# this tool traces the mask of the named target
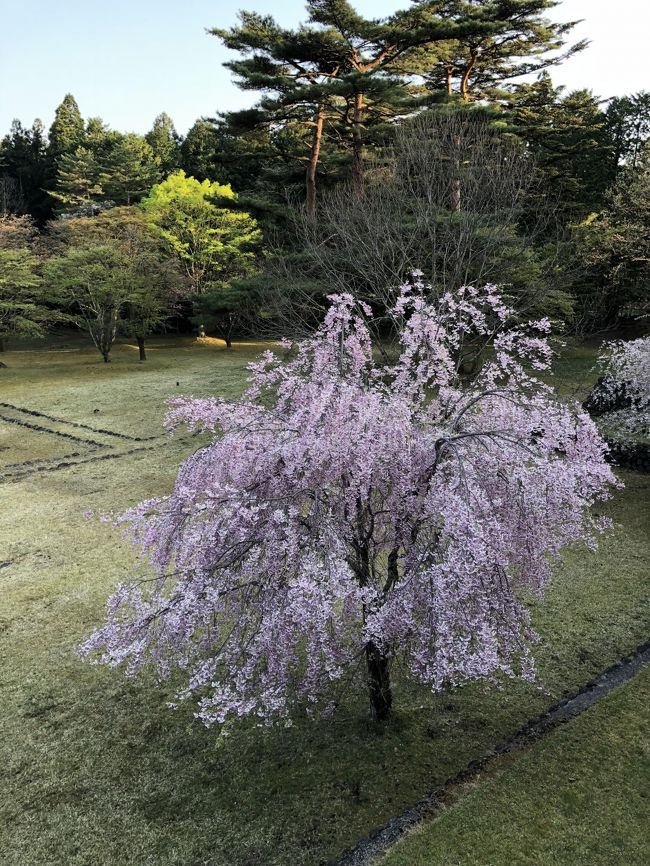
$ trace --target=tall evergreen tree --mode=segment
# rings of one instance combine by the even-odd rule
[[[99,117],[92,117],[87,120],[85,133],[84,146],[93,153],[95,159],[99,165],[103,165],[106,161],[109,153],[111,149],[121,137],[120,133],[111,130],[107,124]]]
[[[606,123],[614,141],[614,151],[615,169],[621,164],[629,164],[634,168],[643,149],[644,144],[650,137],[650,92],[640,92],[629,96],[615,97],[610,101],[606,111]]]
[[[85,131],[83,118],[80,113],[78,105],[73,95],[68,92],[56,110],[54,120],[50,128],[49,135],[48,155],[55,163],[63,154],[75,152],[76,148],[83,144]]]
[[[442,90],[449,96],[457,95],[464,100],[477,99],[494,99],[501,94],[504,84],[515,78],[544,70],[557,65],[589,44],[583,40],[563,50],[566,38],[577,22],[558,23],[548,20],[544,14],[560,5],[560,0],[513,0],[507,4],[493,0],[446,0],[441,6],[440,14],[446,21],[460,23],[469,20],[490,25],[485,30],[419,49],[408,58],[411,68],[424,74],[427,87],[435,92]],[[509,15],[499,18],[498,8],[507,6]]]
[[[214,180],[214,158],[216,143],[216,132],[214,123],[203,119],[197,119],[188,132],[181,145],[181,167],[187,175],[195,178],[200,181],[208,179]]]
[[[24,128],[19,120],[14,120],[9,133],[0,143],[0,175],[4,192],[2,209],[8,213],[30,213],[40,225],[52,216],[52,202],[45,190],[49,183],[50,165],[46,150],[46,144],[43,125],[37,118],[30,129]]]
[[[180,137],[177,132],[170,116],[163,112],[156,117],[151,130],[145,135],[145,139],[152,148],[154,155],[158,158],[163,175],[167,175],[180,167]]]
[[[88,213],[92,212],[93,204],[103,198],[103,190],[100,178],[101,169],[93,151],[87,147],[78,146],[73,153],[65,153],[59,158],[56,178],[55,187],[50,193],[58,202],[60,209],[67,211],[82,209]]]
[[[308,23],[295,30],[282,29],[271,17],[248,12],[240,12],[240,25],[229,30],[217,29],[210,31],[243,57],[228,63],[242,89],[262,91],[263,96],[255,111],[228,116],[231,122],[303,129],[302,158],[306,165],[305,187],[308,209],[314,214],[316,197],[316,174],[328,136],[348,142],[351,155],[349,162],[353,185],[359,195],[363,190],[364,148],[369,144],[369,131],[376,127],[379,141],[391,118],[408,110],[410,99],[423,89],[413,87],[413,75],[423,73],[439,53],[449,52],[451,45],[491,46],[493,64],[504,66],[506,57],[521,57],[562,44],[562,38],[572,25],[550,25],[540,19],[541,12],[558,4],[553,0],[467,0],[463,2],[421,0],[385,19],[367,19],[356,12],[348,0],[307,0]],[[464,72],[465,90],[468,86],[470,71]]]
[[[161,173],[159,162],[151,147],[143,137],[133,133],[128,133],[117,138],[110,148],[100,175],[100,181],[108,197],[119,205],[128,205],[138,201],[149,192],[152,186],[160,180]]]
[[[381,115],[384,120],[395,105],[406,98],[405,83],[392,73],[391,65],[412,45],[431,41],[438,35],[440,20],[428,21],[420,13],[402,12],[385,22],[363,19],[346,0],[308,0],[309,23],[293,31],[281,28],[271,17],[248,12],[240,13],[240,25],[230,30],[212,29],[228,48],[239,51],[243,58],[226,64],[234,73],[241,89],[262,91],[264,95],[255,111],[231,115],[229,119],[236,124],[264,125],[277,131],[279,125],[288,131],[295,144],[295,129],[302,129],[303,146],[297,151],[305,166],[305,188],[308,210],[313,213],[316,205],[316,175],[325,138],[333,125],[338,137],[349,141],[351,153],[351,175],[358,194],[363,188],[364,130]]]
[[[650,309],[650,140],[641,147],[634,166],[631,162],[621,173],[601,213],[589,219],[578,228],[578,255],[584,269],[576,291],[583,316],[591,328],[614,325],[620,317],[642,316],[647,317]]]
[[[511,104],[506,113],[514,128],[528,143],[539,167],[546,175],[546,192],[557,200],[559,217],[565,222],[576,223],[603,206],[606,192],[614,180],[616,172],[613,163],[614,144],[599,100],[588,90],[579,90],[564,94],[564,87],[554,87],[548,73],[543,73],[535,83],[519,85],[513,89]]]

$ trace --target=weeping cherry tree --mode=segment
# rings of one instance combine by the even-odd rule
[[[434,691],[485,677],[535,677],[531,648],[536,638],[525,601],[542,594],[550,579],[552,562],[566,545],[592,542],[604,525],[589,513],[592,503],[606,498],[614,478],[604,459],[605,446],[588,415],[557,402],[552,388],[537,378],[551,363],[547,320],[514,328],[511,313],[493,286],[443,293],[435,302],[417,274],[413,284],[402,287],[394,314],[401,323],[399,358],[387,367],[374,360],[368,323],[371,311],[346,294],[334,295],[322,326],[285,361],[268,352],[250,366],[250,386],[240,401],[231,405],[216,399],[172,399],[167,425],[214,432],[214,440],[183,463],[171,495],[144,502],[117,519],[152,563],[154,575],[119,586],[108,603],[107,620],[83,645],[85,655],[134,674],[149,664],[164,678],[181,669],[186,685],[180,696],[198,698],[198,716],[207,724],[253,715],[269,723],[300,711],[316,714],[336,710],[336,683],[366,682],[373,719],[386,720],[392,707],[391,669],[398,659],[410,676]],[[478,337],[493,345],[482,368],[469,382],[459,369],[464,341]]]

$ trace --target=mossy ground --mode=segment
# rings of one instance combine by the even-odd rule
[[[166,705],[169,695],[147,680],[127,681],[121,673],[82,664],[75,649],[102,617],[105,599],[117,582],[142,568],[131,549],[104,524],[83,520],[83,511],[119,510],[170,489],[179,461],[197,445],[191,436],[155,439],[137,453],[9,479],[0,485],[0,688],[0,863],[10,866],[200,866],[310,866],[332,857],[455,773],[473,758],[642,642],[650,635],[649,575],[650,477],[625,473],[626,488],[605,507],[615,524],[596,554],[576,549],[565,556],[545,601],[537,606],[534,620],[544,639],[538,651],[539,684],[509,683],[500,691],[482,684],[436,696],[398,684],[394,721],[379,729],[367,722],[364,695],[349,695],[336,719],[268,731],[244,724],[222,739],[193,720],[191,705],[172,712]],[[221,346],[168,338],[153,341],[146,364],[138,364],[136,347],[117,346],[109,365],[76,341],[43,349],[6,352],[0,376],[0,401],[133,436],[160,436],[166,398],[179,394],[236,396],[243,387],[246,363],[263,347],[249,344],[227,352]],[[3,461],[16,462],[7,451],[24,458],[26,442],[0,422],[0,433],[15,443],[2,452]],[[586,359],[562,360],[561,376],[568,390],[572,374]],[[59,437],[50,436],[51,446],[39,446],[38,457],[58,456]],[[130,450],[127,442],[113,446],[115,453]]]

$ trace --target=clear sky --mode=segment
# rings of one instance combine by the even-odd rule
[[[158,113],[165,111],[172,116],[179,131],[184,133],[196,118],[251,105],[256,97],[238,90],[232,83],[230,73],[220,65],[232,55],[204,28],[233,25],[240,7],[273,14],[279,22],[289,27],[306,18],[303,0],[17,0],[0,0],[0,29],[3,35],[0,56],[0,135],[4,134],[15,116],[28,126],[38,116],[49,127],[55,108],[67,91],[74,93],[84,117],[101,116],[112,128],[145,133]],[[564,0],[553,15],[559,21],[586,19],[574,32],[576,38],[591,38],[591,47],[552,72],[555,82],[573,88],[588,87],[603,98],[650,88],[649,38],[650,30],[650,0]],[[408,6],[408,0],[356,0],[356,9],[376,18]]]

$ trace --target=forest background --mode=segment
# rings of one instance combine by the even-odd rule
[[[213,44],[230,57],[226,64],[249,107],[198,118],[182,137],[167,112],[159,114],[146,134],[114,131],[99,117],[83,117],[72,93],[65,96],[48,131],[38,118],[30,127],[15,119],[0,143],[0,256],[2,260],[0,343],[15,336],[40,336],[53,326],[76,324],[87,330],[106,361],[119,331],[138,339],[143,360],[145,337],[164,328],[206,329],[227,341],[244,334],[267,336],[305,331],[320,319],[327,293],[346,288],[370,303],[385,334],[391,327],[381,319],[397,286],[417,267],[437,289],[461,282],[498,282],[517,307],[546,314],[572,332],[591,333],[637,319],[646,310],[650,97],[644,90],[605,99],[588,89],[568,90],[554,84],[555,69],[587,48],[587,41],[572,38],[576,22],[557,20],[564,4],[548,0],[503,3],[496,0],[419,0],[381,20],[365,17],[345,0],[309,0],[306,23],[287,28],[265,13],[242,12],[235,27],[210,29]]]

